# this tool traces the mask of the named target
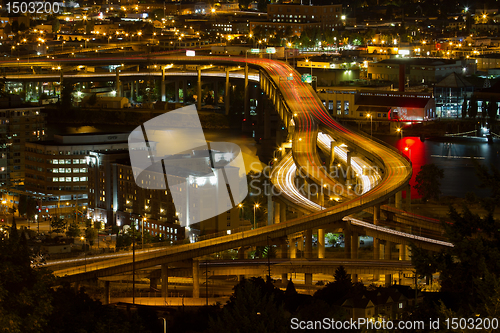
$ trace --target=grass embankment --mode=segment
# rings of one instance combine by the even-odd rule
[[[112,125],[140,125],[149,120],[166,112],[162,110],[144,109],[90,109],[78,108],[67,110],[62,110],[54,108],[46,108],[43,112],[47,114],[47,122],[53,124],[95,125],[101,125],[105,124]],[[226,129],[230,128],[230,121],[225,115],[211,112],[205,112],[203,111],[198,113],[202,127],[205,129]]]

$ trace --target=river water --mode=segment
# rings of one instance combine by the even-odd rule
[[[415,178],[422,165],[433,163],[444,170],[444,177],[441,181],[441,190],[443,195],[450,196],[463,197],[468,191],[473,192],[482,197],[489,195],[489,191],[484,189],[479,188],[479,181],[477,177],[474,165],[472,161],[472,156],[479,164],[497,168],[500,163],[500,142],[496,141],[488,145],[486,138],[468,139],[456,139],[452,138],[444,140],[437,139],[421,141],[419,137],[408,137],[400,138],[393,136],[383,136],[379,138],[403,152],[412,161],[413,169],[413,174],[410,182],[411,186],[415,184]],[[412,198],[419,198],[418,193],[412,187]],[[409,150],[404,150],[406,146]]]
[[[482,197],[489,195],[488,191],[478,187],[479,183],[471,157],[475,158],[480,164],[497,167],[500,163],[500,141],[489,144],[486,139],[467,139],[427,140],[423,142],[417,137],[407,137],[401,138],[394,136],[378,136],[378,138],[397,148],[411,159],[413,167],[413,174],[410,184],[414,185],[416,176],[422,165],[432,163],[444,170],[444,177],[441,181],[441,190],[443,195],[463,197],[467,192],[471,191]],[[245,162],[246,170],[261,170],[263,165],[259,160],[258,156],[259,146],[252,137],[235,130],[204,130],[207,141],[218,142],[232,142],[240,146]],[[70,134],[79,133],[107,133],[130,132],[136,126],[126,126],[113,125],[109,126],[48,126],[48,134],[66,133]],[[412,187],[412,198],[419,198],[418,193]]]

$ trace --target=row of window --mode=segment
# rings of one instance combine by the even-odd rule
[[[166,227],[162,225],[160,225],[148,222],[145,222],[145,228],[158,228],[158,230],[163,231],[167,231],[165,232],[177,234],[178,229],[171,227]]]
[[[74,160],[68,159],[54,159],[50,162],[53,164],[72,164],[73,161],[73,164],[86,164],[86,159],[72,159]]]
[[[87,181],[87,177],[54,177],[52,178],[53,182],[69,182],[73,181],[74,182],[83,181]]]
[[[85,173],[87,172],[87,168],[54,168],[52,169],[48,169],[49,172],[56,173]]]

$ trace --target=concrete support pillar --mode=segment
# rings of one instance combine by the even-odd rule
[[[134,81],[132,80],[130,84],[130,99],[133,99],[134,97]]]
[[[108,305],[106,304],[110,304],[110,281],[104,281],[104,297],[103,304]]]
[[[308,259],[313,257],[312,254],[312,229],[307,229],[305,232],[306,235],[305,236],[305,258],[309,258]]]
[[[305,273],[305,285],[312,285],[312,273]]]
[[[399,244],[399,260],[407,260],[406,257],[407,259],[406,252],[406,245],[404,244]]]
[[[388,241],[386,241],[384,248],[384,260],[391,260],[391,252],[392,242]]]
[[[137,100],[139,96],[140,90],[140,82],[141,81],[137,80],[135,86],[135,95],[134,99]]]
[[[351,259],[357,259],[358,250],[359,244],[359,234],[356,232],[352,232],[351,237]]]
[[[279,224],[280,222],[280,203],[278,201],[274,201],[274,224]]]
[[[288,245],[286,241],[286,240],[280,244],[280,255],[281,259],[286,259],[288,256]]]
[[[318,229],[318,258],[323,259],[321,258],[325,258],[325,233],[324,229]]]
[[[374,256],[374,260],[379,260],[380,258],[380,241],[379,239],[374,237],[373,240],[373,246]]]
[[[183,88],[182,86],[183,92],[183,104],[186,104],[187,100],[187,79],[184,79],[183,82]]]
[[[351,161],[351,157],[352,153],[349,151],[347,152],[346,167],[347,179],[345,180],[350,181],[352,177]]]
[[[401,209],[402,209],[402,192],[400,191],[395,194],[395,204],[396,208]]]
[[[230,68],[226,67],[225,74],[226,74],[225,87],[224,106],[225,104],[225,114],[226,116],[229,115],[230,105],[230,88],[229,73],[229,69]]]
[[[153,277],[151,277],[150,280],[150,288],[151,290],[156,289],[157,289],[157,278]]]
[[[286,217],[287,207],[285,203],[281,203],[279,209],[280,219],[280,223],[285,223],[286,221]]]
[[[214,101],[214,105],[217,106],[218,104],[219,97],[218,94],[218,83],[219,82],[215,81],[213,83],[213,90],[214,96],[213,94]]]
[[[168,265],[166,264],[162,264],[161,267],[161,296],[165,298],[166,296],[167,298],[168,290]]]
[[[390,287],[392,284],[392,274],[385,274],[385,287]]]
[[[174,100],[176,103],[180,103],[179,90],[180,89],[179,86],[179,82],[180,81],[176,80],[174,82]]]
[[[166,90],[165,73],[165,67],[162,67],[162,71],[161,88],[161,100],[162,102],[166,102]]]
[[[378,273],[373,273],[373,281],[376,282],[374,281],[379,281],[380,279],[380,274]]]
[[[245,256],[245,247],[240,247],[238,250],[238,259],[242,260],[245,259],[246,259]]]
[[[297,255],[296,256],[297,250],[297,244],[295,239],[290,239],[289,242],[289,258],[291,259],[295,259]]]
[[[318,196],[318,204],[322,207],[326,206],[325,205],[325,201],[324,192],[325,191],[327,190],[325,186],[324,185],[319,187]]]
[[[287,284],[288,282],[288,274],[286,273],[282,273],[282,283]]]
[[[201,111],[201,105],[202,101],[201,92],[201,84],[202,86],[201,77],[201,67],[197,67],[197,106],[197,110],[200,111]]]
[[[305,238],[301,237],[297,239],[297,246],[298,250],[302,251],[303,253],[304,249],[304,239]]]
[[[406,211],[410,211],[411,207],[411,185],[408,185],[406,191],[406,205],[405,209]]]
[[[271,139],[271,110],[269,107],[269,105],[266,105],[268,106],[264,108],[264,139],[267,144],[270,139]],[[271,145],[269,145],[269,148],[271,148]]]
[[[193,298],[199,298],[200,296],[199,274],[199,261],[195,259],[193,259],[193,266],[192,264],[193,272]]]
[[[272,186],[269,181],[265,181],[264,186],[264,191],[267,201],[267,225],[273,225],[274,207],[274,201],[273,203],[271,192],[272,194],[271,188]]]
[[[120,90],[120,84],[121,86],[119,74],[120,71],[118,66],[115,70],[116,75],[115,82],[115,90],[118,97],[120,97],[122,96],[119,96]]]
[[[329,172],[332,172],[332,167],[334,162],[335,156],[335,150],[334,152],[335,145],[335,141],[331,141],[330,144],[330,154],[328,158],[328,162],[327,169]]]
[[[346,259],[350,259],[351,257],[351,247],[352,249],[351,240],[351,232],[345,228],[344,229],[344,241],[345,253],[345,257]]]
[[[245,75],[244,80],[244,96],[245,94],[244,103],[244,114],[246,119],[249,119],[250,115],[249,102],[249,96],[248,77],[248,66],[249,65],[245,64],[245,68],[244,75]]]
[[[378,204],[373,207],[373,221],[376,226],[378,224],[380,220],[380,216],[381,210],[380,204]]]
[[[353,273],[352,275],[351,273],[351,279],[352,283],[357,283],[358,281],[358,274]]]

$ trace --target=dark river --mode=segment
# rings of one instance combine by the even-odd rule
[[[413,175],[410,183],[414,185],[415,178],[422,165],[432,163],[444,170],[444,178],[441,182],[442,195],[462,197],[470,190],[480,196],[489,196],[488,191],[478,187],[479,183],[471,157],[476,158],[480,164],[491,166],[500,166],[500,141],[488,144],[486,139],[470,139],[466,141],[462,139],[432,140],[421,141],[419,137],[405,137],[401,139],[395,136],[378,136],[378,138],[396,147],[411,159],[413,166]],[[234,130],[206,130],[205,134],[207,141],[228,141],[238,144],[242,150],[247,172],[251,169],[261,169],[262,167],[257,156],[258,146],[251,137]],[[48,134],[70,133],[103,133],[130,132],[135,126],[102,125],[104,126],[48,126]],[[412,198],[419,198],[416,190],[412,189]],[[403,149],[408,146],[407,152]]]
[[[478,187],[479,183],[471,157],[474,157],[480,164],[497,167],[500,163],[500,141],[489,144],[486,139],[457,139],[435,140],[426,140],[423,142],[417,137],[405,137],[401,139],[394,136],[382,136],[378,138],[396,147],[411,159],[413,167],[413,175],[410,183],[414,186],[415,178],[422,165],[433,163],[444,170],[444,177],[441,181],[441,190],[443,195],[448,196],[452,196],[463,197],[467,192],[471,191],[475,193],[479,196],[488,196],[489,192]],[[412,188],[412,198],[418,198],[418,193]],[[409,148],[405,152],[405,147]]]

